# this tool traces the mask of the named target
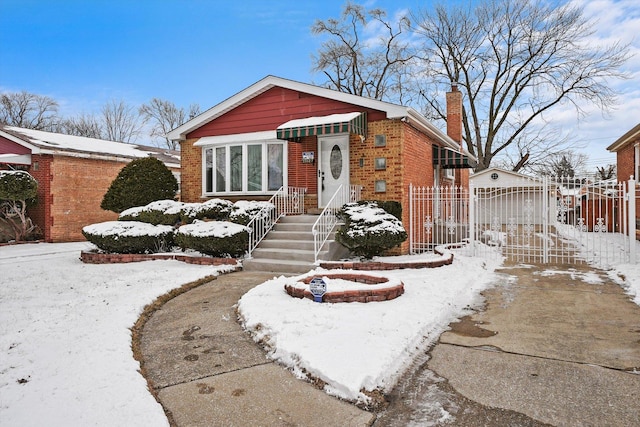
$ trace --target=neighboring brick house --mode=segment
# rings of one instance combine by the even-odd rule
[[[362,199],[392,200],[401,202],[403,209],[403,221],[408,228],[408,189],[410,183],[420,186],[447,185],[468,185],[469,168],[475,166],[475,159],[460,145],[462,130],[461,118],[462,95],[455,86],[447,95],[449,120],[446,135],[414,109],[272,76],[268,76],[213,107],[169,133],[167,137],[181,143],[181,195],[184,202],[198,202],[215,197],[230,199],[267,199],[281,187],[306,187],[305,208],[309,212],[323,207],[341,184],[362,186]]]
[[[81,230],[86,225],[99,222],[116,219],[118,214],[100,209],[101,201],[109,186],[123,167],[134,159],[151,155],[163,161],[179,179],[180,163],[179,152],[150,147],[20,128],[0,125],[0,169],[16,169],[28,171],[38,182],[38,204],[29,210],[30,218],[41,228],[46,242],[67,242],[84,240]]]
[[[640,177],[640,123],[639,123],[619,138],[607,148],[608,151],[616,153],[617,175],[619,182],[626,182],[632,175],[638,184]],[[636,229],[640,229],[640,199],[636,196]],[[636,195],[640,189],[636,184]]]

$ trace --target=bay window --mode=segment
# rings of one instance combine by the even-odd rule
[[[285,146],[283,141],[253,141],[240,143],[233,142],[228,144],[212,146],[203,146],[203,189],[205,194],[209,195],[223,193],[231,194],[254,193],[267,193],[277,191],[284,183]]]

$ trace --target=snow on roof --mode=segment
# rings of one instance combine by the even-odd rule
[[[164,150],[159,148],[86,137],[8,126],[2,126],[0,130],[6,132],[40,150],[33,153],[57,154],[64,152],[70,152],[105,155],[132,158],[140,158],[152,155],[167,164],[179,166],[180,162],[180,153],[173,150]]]

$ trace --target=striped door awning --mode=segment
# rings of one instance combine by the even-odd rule
[[[276,130],[278,139],[292,140],[307,136],[346,133],[361,135],[366,138],[367,125],[366,112],[352,112],[354,113],[337,114],[299,119],[291,120],[279,126]]]
[[[477,166],[477,162],[468,156],[450,148],[441,147],[433,145],[433,161],[434,165],[440,165],[441,168],[446,169],[450,169],[473,168]]]

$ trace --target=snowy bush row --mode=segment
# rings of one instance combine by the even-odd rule
[[[230,257],[242,256],[247,249],[249,228],[246,226],[252,218],[262,213],[267,214],[276,207],[268,202],[246,201],[233,203],[219,199],[213,199],[203,203],[183,203],[170,200],[155,201],[145,206],[132,208],[122,212],[117,220],[90,225],[83,228],[83,235],[100,249],[106,252],[121,253],[154,253],[170,251],[175,245],[184,250],[191,249],[211,256]]]
[[[120,213],[119,220],[124,221],[140,221],[155,224],[174,225],[179,223],[188,224],[198,220],[228,221],[245,225],[249,223],[251,219],[261,212],[268,212],[275,207],[271,203],[263,201],[239,201],[235,203],[222,199],[211,199],[202,203],[185,203],[172,200],[163,200],[152,202],[145,206],[129,208]]]

